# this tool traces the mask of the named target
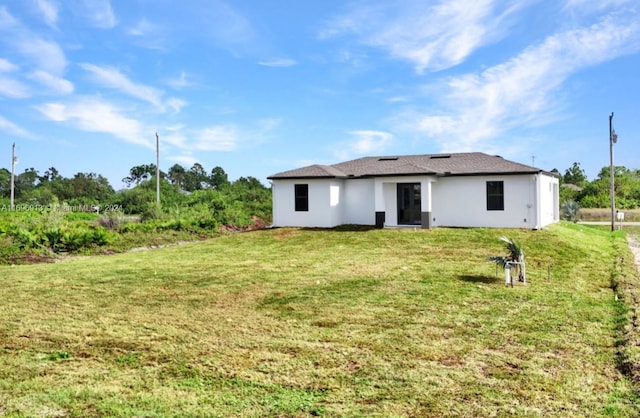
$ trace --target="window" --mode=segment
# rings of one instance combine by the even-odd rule
[[[308,184],[295,184],[295,211],[308,211]]]
[[[504,181],[489,181],[486,183],[487,197],[487,211],[496,210],[504,210]]]

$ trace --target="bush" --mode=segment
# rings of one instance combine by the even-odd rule
[[[575,201],[571,200],[566,200],[561,206],[561,210],[563,219],[568,220],[573,222],[577,221],[577,217],[580,207]]]
[[[117,212],[109,212],[108,214],[102,215],[98,218],[98,225],[99,225],[107,229],[112,231],[116,231],[122,228],[122,226],[126,223],[126,219],[121,213]]]
[[[14,238],[7,236],[0,236],[0,263],[12,263],[20,257],[22,253],[22,250],[19,244],[15,242]]]
[[[82,249],[88,249],[94,247],[103,246],[111,242],[112,238],[107,230],[103,228],[89,229],[72,228],[66,231],[63,235],[61,241],[61,248],[67,251],[75,252]]]
[[[64,233],[58,228],[55,228],[44,231],[44,235],[46,238],[48,246],[50,247],[52,251],[57,252],[59,251],[64,237]]]
[[[141,221],[156,220],[160,219],[164,216],[162,210],[158,207],[156,203],[150,203],[146,205],[144,210],[141,214]]]

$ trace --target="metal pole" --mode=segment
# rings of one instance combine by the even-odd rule
[[[156,199],[158,208],[160,208],[160,182],[159,157],[159,137],[157,131],[156,133]]]
[[[609,117],[610,150],[610,194],[611,216],[611,231],[613,232],[615,229],[615,208],[614,185],[614,172],[613,151],[614,137],[612,123],[613,115],[613,111]]]
[[[16,160],[15,153],[15,143],[13,143],[12,148],[12,160],[11,171],[10,192],[10,209],[13,210],[14,208],[14,202],[15,186],[14,182],[15,174],[14,176],[15,168],[15,164]]]

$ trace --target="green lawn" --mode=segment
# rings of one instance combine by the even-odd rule
[[[501,416],[638,416],[637,394],[630,380],[620,373],[620,347],[628,311],[610,287],[621,272],[632,272],[631,257],[621,235],[579,225],[561,224],[544,231],[470,229],[400,230],[322,230],[276,229],[230,235],[192,244],[110,256],[81,257],[54,264],[0,266],[2,297],[0,305],[0,416],[223,416],[378,416],[382,417]],[[507,235],[522,243],[527,259],[528,286],[505,287],[502,275],[486,257],[505,253],[500,235]]]

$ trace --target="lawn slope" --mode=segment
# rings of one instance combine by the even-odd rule
[[[275,229],[236,234],[182,246],[110,256],[79,258],[53,264],[0,267],[3,297],[0,306],[0,415],[15,416],[427,416],[637,416],[636,393],[630,380],[622,374],[621,344],[629,312],[622,298],[616,297],[611,285],[620,275],[622,258],[631,259],[622,236],[578,225],[560,224],[543,231],[473,229],[397,230],[364,230],[344,228],[328,230]],[[487,256],[505,254],[500,235],[507,235],[521,243],[527,257],[528,286],[507,287]]]

